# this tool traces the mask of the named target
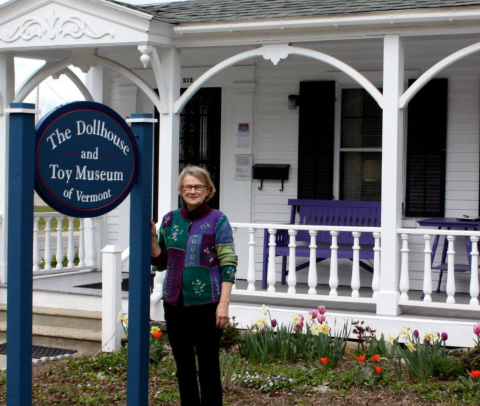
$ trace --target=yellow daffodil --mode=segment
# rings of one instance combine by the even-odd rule
[[[438,340],[438,336],[437,333],[431,333],[432,342],[433,341],[434,341]]]
[[[314,325],[311,329],[312,334],[316,336],[318,336],[322,331],[322,330],[321,326],[318,325]]]
[[[388,340],[392,345],[394,343],[395,339],[395,337],[394,337],[390,334],[389,333]]]
[[[425,339],[430,340],[432,339],[432,337],[430,333],[425,333]]]
[[[267,315],[268,311],[269,311],[269,309],[264,303],[263,305],[261,311],[264,315]]]
[[[253,329],[251,330],[253,334],[257,334],[258,332],[258,330],[257,329]]]
[[[313,321],[313,317],[310,315],[308,315],[307,318],[307,323],[310,327],[312,325]]]
[[[412,342],[408,342],[406,345],[406,346],[411,352],[415,351],[415,348],[413,343]]]
[[[265,328],[267,324],[267,322],[265,318],[259,317],[256,320],[256,324],[258,328]]]
[[[328,334],[330,330],[330,329],[327,323],[325,322],[323,322],[320,327],[322,333],[324,334]]]
[[[295,315],[294,317],[293,315],[292,321],[294,325],[298,325],[300,323],[301,319],[299,315]]]
[[[400,336],[405,339],[407,339],[409,337],[409,333],[410,329],[408,325],[406,325],[401,329],[400,334]]]
[[[151,328],[151,334],[153,334],[158,332],[161,330],[157,327],[155,326]]]

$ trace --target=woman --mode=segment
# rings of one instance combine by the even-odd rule
[[[205,169],[194,166],[187,166],[180,174],[178,180],[178,191],[185,204],[181,209],[168,212],[162,220],[158,241],[156,235],[155,224],[151,221],[152,238],[151,247],[152,264],[156,270],[167,270],[163,288],[164,309],[168,335],[177,367],[177,372],[182,406],[213,406],[222,405],[222,395],[219,362],[219,348],[222,331],[228,320],[228,310],[232,286],[235,280],[237,261],[234,249],[233,235],[229,222],[223,213],[208,207],[206,202],[212,198],[216,191],[209,174]],[[195,359],[196,353],[199,366],[200,392],[198,388]]]

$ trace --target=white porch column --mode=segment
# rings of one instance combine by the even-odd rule
[[[104,101],[105,88],[104,73],[104,67],[100,65],[96,66],[92,66],[86,76],[86,85],[90,92],[96,102],[103,103]]]
[[[403,152],[403,110],[399,108],[399,99],[403,92],[404,84],[404,49],[402,39],[397,35],[386,35],[384,41],[383,112],[382,168],[382,175],[381,252],[380,289],[377,296],[377,314],[386,315],[400,315],[398,284],[400,269],[400,242],[396,231],[401,225],[401,217],[403,194],[403,170],[402,166]]]
[[[10,54],[6,55],[0,54],[0,216],[2,216],[2,220],[0,220],[0,283],[6,283],[7,243],[6,233],[8,220],[7,215],[8,210],[7,203],[8,190],[7,189],[8,167],[8,133],[9,121],[8,114],[5,114],[4,109],[10,105],[14,98],[15,89],[14,56]]]
[[[159,161],[158,214],[159,219],[172,209],[177,207],[178,197],[176,183],[179,171],[179,114],[173,114],[174,107],[174,103],[178,98],[180,94],[181,62],[180,64],[180,50],[173,48],[168,49],[160,49],[159,56],[166,85],[168,113],[160,115],[160,144]]]

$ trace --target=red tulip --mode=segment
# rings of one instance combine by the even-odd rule
[[[357,361],[361,362],[361,363],[365,362],[366,358],[366,356],[364,355],[359,356],[357,357]]]
[[[322,365],[326,365],[328,362],[328,358],[326,357],[322,357],[324,358],[320,358],[320,361]]]
[[[378,355],[374,355],[373,354],[372,359],[374,362],[378,362],[380,358],[380,355],[376,354]]]
[[[378,366],[374,368],[375,372],[379,374],[382,372],[382,368],[379,366]]]

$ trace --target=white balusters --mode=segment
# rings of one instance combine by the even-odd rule
[[[401,265],[400,288],[401,293],[400,300],[409,300],[408,292],[409,290],[409,249],[408,245],[409,239],[409,234],[401,234],[402,243],[401,254]]]
[[[447,284],[446,288],[447,298],[447,304],[455,304],[455,297],[454,299],[455,292],[455,266],[454,261],[455,261],[454,257],[455,253],[454,246],[455,236],[447,235],[448,244],[447,257],[448,269]]]
[[[78,247],[79,262],[78,266],[80,267],[84,267],[85,265],[85,246],[84,242],[85,238],[84,228],[85,230],[84,223],[84,219],[82,218],[78,220],[80,220],[79,233],[79,249]]]
[[[232,227],[233,239],[234,245],[236,241],[236,237],[237,227]],[[234,282],[232,286],[232,291],[236,290],[236,285]]]
[[[373,293],[372,298],[376,298],[377,294],[380,289],[380,254],[381,256],[380,240],[381,232],[373,232],[374,240],[374,263],[373,270],[372,287]]]
[[[289,251],[289,257],[288,280],[287,278],[288,286],[288,294],[296,294],[296,285],[297,281],[296,276],[296,246],[297,248],[296,240],[297,230],[288,230],[289,238],[289,245],[288,243]]]
[[[479,254],[478,249],[478,245],[479,237],[475,236],[470,237],[472,247],[471,256],[471,264],[470,287],[470,294],[471,298],[470,301],[470,305],[477,306],[479,305],[478,294],[479,296],[479,291],[478,268],[478,258]]]
[[[276,274],[275,248],[276,246],[275,237],[276,233],[276,229],[268,229],[269,235],[269,255],[267,272],[268,292],[275,292]]]
[[[431,235],[426,234],[424,237],[425,242],[424,251],[424,271],[423,292],[424,296],[423,301],[426,302],[432,302],[432,296],[431,298],[432,290],[432,286],[431,257],[432,250],[431,247]]]
[[[95,218],[91,218],[87,219],[86,223],[89,228],[88,231],[88,239],[87,237],[88,245],[88,254],[86,264],[88,266],[97,267],[96,242],[96,237],[95,239],[96,231]]]
[[[248,286],[247,290],[251,291],[255,291],[256,274],[255,273],[255,236],[256,228],[248,228],[249,236],[249,243],[248,241],[249,249],[248,263],[247,278]]]
[[[155,274],[153,291],[152,291],[150,303],[150,319],[157,321],[164,321],[164,317],[163,304],[161,299],[163,291],[163,282],[166,276],[166,272],[158,272],[158,270]]]
[[[45,227],[45,256],[44,254],[45,268],[43,268],[47,271],[52,269],[51,264],[52,257],[51,252],[51,223],[52,217],[45,217],[46,226]]]
[[[68,264],[68,268],[74,268],[75,251],[74,242],[74,218],[70,217],[68,217],[68,221],[69,225],[68,230],[69,234],[68,235],[68,248],[67,252]]]
[[[310,243],[309,247],[310,251],[310,259],[308,275],[308,283],[309,287],[308,294],[313,295],[317,294],[316,288],[317,284],[317,276],[316,255],[316,251],[317,247],[316,242],[316,237],[319,231],[309,230],[310,239]]]
[[[34,217],[33,236],[33,272],[35,272],[39,271],[39,262],[40,258],[39,253],[39,246],[38,242],[39,232],[39,222],[40,218],[38,217]]]
[[[359,257],[359,252],[360,250],[359,239],[362,233],[358,232],[352,232],[354,239],[354,243],[352,248],[353,250],[353,258],[352,273],[351,284],[352,292],[351,296],[355,298],[359,297],[360,280]]]
[[[62,237],[63,226],[62,222],[64,217],[62,216],[59,216],[55,217],[57,221],[56,252],[56,258],[57,262],[56,269],[63,269],[63,258]]]
[[[330,270],[330,274],[329,281],[330,291],[329,296],[338,296],[337,288],[339,284],[338,273],[338,245],[337,241],[339,232],[335,231],[331,231],[330,234],[332,237],[332,241],[330,249],[331,249]]]

